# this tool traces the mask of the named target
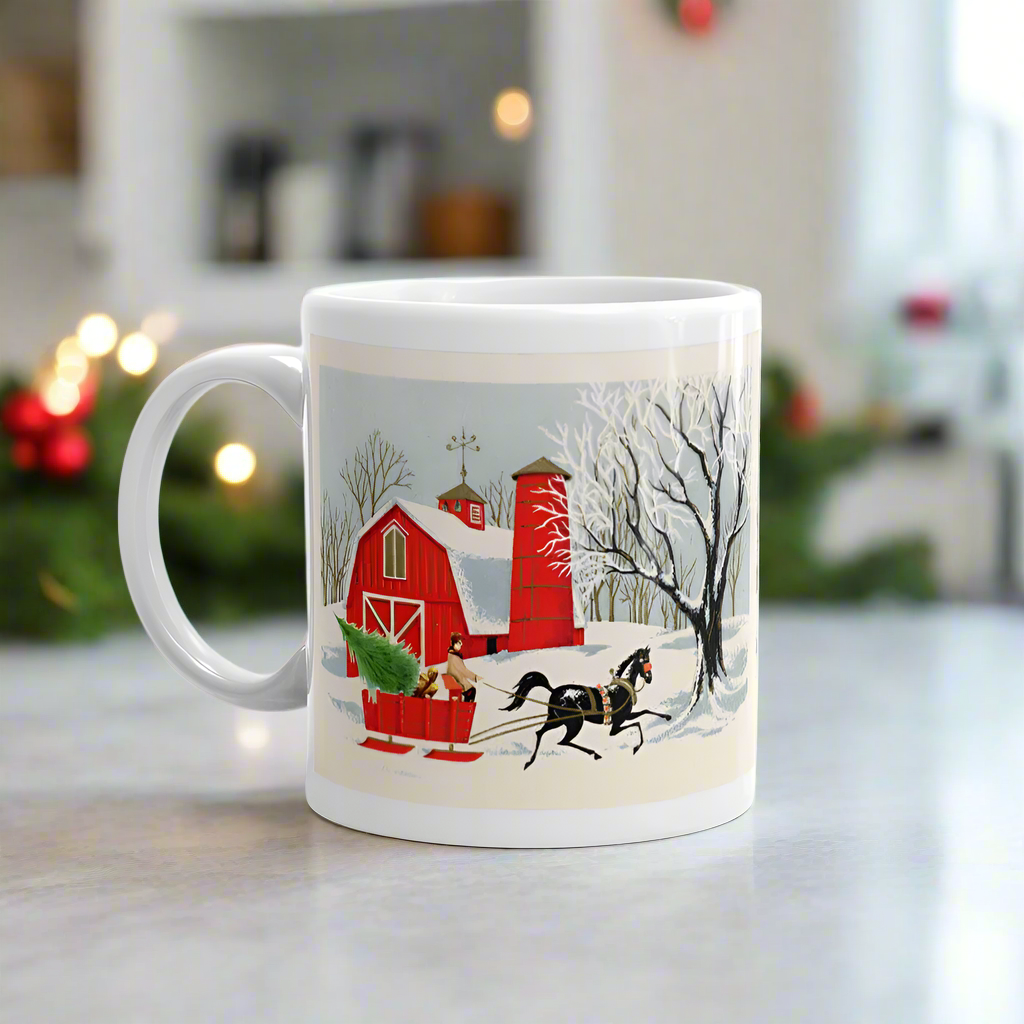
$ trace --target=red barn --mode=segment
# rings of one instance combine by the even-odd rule
[[[583,643],[583,623],[574,612],[571,575],[552,566],[551,542],[555,528],[538,505],[551,504],[551,491],[564,494],[568,474],[546,459],[540,459],[512,475],[516,483],[515,525],[513,531],[485,524],[484,500],[464,482],[438,497],[436,508],[397,498],[380,511],[362,528],[345,586],[347,620],[370,631],[379,632],[408,647],[425,666],[445,662],[451,633],[458,630],[464,637],[463,657],[474,657],[501,651],[577,645]],[[348,658],[348,675],[358,675],[354,659]]]

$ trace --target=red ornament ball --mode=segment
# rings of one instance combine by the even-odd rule
[[[819,423],[819,409],[816,396],[808,390],[800,389],[794,393],[785,411],[784,416],[786,423],[794,433],[805,436],[813,434],[817,430]]]
[[[92,458],[92,446],[88,435],[80,427],[68,427],[47,437],[42,446],[41,457],[42,468],[48,475],[59,478],[71,478],[84,472]]]
[[[21,390],[12,394],[5,403],[0,413],[0,421],[7,432],[15,438],[30,437],[37,437],[45,433],[51,428],[53,421],[38,395],[33,391]]]
[[[11,447],[11,460],[15,467],[22,471],[29,471],[35,468],[39,459],[39,453],[36,441],[23,437],[15,440]]]
[[[680,0],[677,10],[680,23],[686,31],[696,34],[708,33],[713,28],[716,18],[716,9],[714,0]]]

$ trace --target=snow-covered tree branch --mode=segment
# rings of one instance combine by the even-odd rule
[[[579,391],[578,404],[587,412],[582,426],[572,429],[563,423],[545,432],[558,448],[557,461],[572,473],[567,495],[553,489],[542,493],[549,500],[540,508],[558,537],[544,553],[572,577],[581,607],[604,581],[616,576],[648,581],[695,631],[701,656],[694,696],[714,692],[714,681],[725,672],[721,646],[722,607],[727,585],[730,559],[749,512],[749,462],[752,446],[752,388],[748,371],[741,374],[589,385]],[[683,550],[692,535],[702,553],[695,572],[682,562]]]

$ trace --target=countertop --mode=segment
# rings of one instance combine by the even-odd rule
[[[883,607],[858,612],[772,611],[762,616],[758,798],[753,811],[726,826],[676,840],[602,849],[518,852],[429,846],[363,835],[319,820],[303,803],[305,713],[254,714],[219,704],[180,682],[139,633],[123,634],[90,646],[0,648],[3,912],[0,916],[0,1006],[10,1022],[399,1022],[808,1021],[994,1024],[1024,1020],[1024,613],[952,607],[915,611]],[[220,648],[255,669],[281,661],[302,635],[301,622],[280,621],[210,634]]]

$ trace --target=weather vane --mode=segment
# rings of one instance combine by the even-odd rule
[[[467,473],[465,465],[465,453],[466,449],[479,452],[481,450],[479,445],[473,444],[477,439],[475,434],[467,439],[463,428],[461,434],[461,440],[453,434],[450,443],[446,444],[446,450],[451,451],[461,450],[461,472],[462,482],[465,483]]]

